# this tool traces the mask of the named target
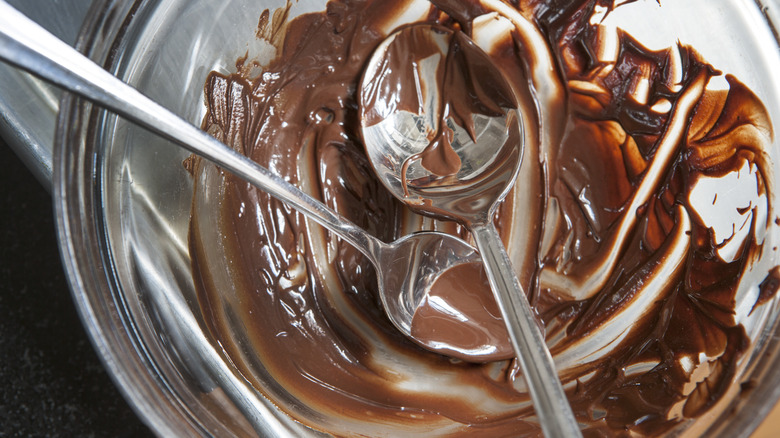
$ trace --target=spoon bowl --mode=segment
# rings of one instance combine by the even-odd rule
[[[387,316],[399,331],[413,340],[418,341],[412,333],[412,321],[416,312],[436,283],[458,266],[481,262],[480,258],[473,248],[462,240],[443,233],[433,232],[419,232],[401,238],[389,244],[382,245],[380,250],[369,256],[376,267],[379,287],[379,294]]]
[[[379,45],[367,66],[361,90],[362,131],[368,155],[380,180],[394,195],[421,213],[448,218],[466,224],[486,221],[492,206],[505,197],[512,186],[519,170],[522,158],[522,120],[517,111],[518,104],[510,86],[486,55],[460,33],[436,26],[418,25],[406,28],[390,36]],[[473,87],[476,77],[490,85],[468,94],[467,99],[454,95],[442,95],[441,88]],[[414,74],[403,74],[404,65],[387,65],[387,58],[405,59],[404,55],[419,49],[425,46],[419,59],[410,61]],[[418,91],[409,94],[395,91],[410,88]],[[466,73],[452,67],[468,65]],[[411,101],[398,104],[390,101]]]

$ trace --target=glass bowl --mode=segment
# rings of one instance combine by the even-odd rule
[[[144,421],[160,436],[208,435],[213,436],[317,436],[323,434],[294,420],[277,407],[285,392],[268,376],[260,376],[266,387],[257,389],[232,364],[224,349],[209,334],[194,286],[188,244],[194,181],[182,164],[188,153],[81,99],[65,95],[58,118],[53,183],[61,250],[73,294],[87,330],[115,381]],[[257,45],[255,34],[261,10],[282,8],[289,4],[284,0],[227,0],[222,2],[185,0],[147,0],[125,1],[96,0],[78,38],[77,48],[108,70],[198,126],[204,115],[203,85],[210,70],[231,71],[236,60],[249,51],[263,57],[263,47]],[[672,34],[700,50],[708,61],[735,74],[762,97],[780,133],[780,88],[772,76],[780,64],[776,26],[776,4],[736,0],[712,6],[700,0],[667,2],[683,9],[664,22],[666,33],[650,20],[635,20],[634,34],[640,38]],[[706,436],[747,436],[762,421],[780,395],[778,303],[776,299],[762,307],[761,324],[751,328],[756,347],[746,361],[740,387],[715,408],[696,421],[698,431]],[[292,3],[291,16],[322,9],[325,1],[301,0]],[[333,420],[302,408],[296,412],[315,423],[330,424]],[[713,28],[729,38],[710,39]],[[776,231],[769,236],[777,242]]]

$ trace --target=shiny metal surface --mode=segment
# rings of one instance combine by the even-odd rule
[[[17,154],[47,190],[51,189],[53,147],[55,127],[61,93],[58,89],[26,73],[4,64],[0,66],[0,75],[3,79],[0,83],[0,133]],[[75,43],[77,33],[91,5],[91,0],[9,0],[9,4],[14,6],[26,15],[69,44]]]
[[[441,108],[444,90],[438,79],[441,66],[448,59],[449,37],[439,45],[440,52],[433,62],[415,62],[410,58],[399,70],[383,68],[400,60],[388,60],[392,53],[403,53],[403,49],[394,49],[393,45],[402,40],[400,34],[418,31],[430,33],[431,40],[444,37],[440,29],[424,25],[405,28],[389,36],[376,50],[367,65],[361,88],[363,96],[378,96],[375,101],[360,99],[364,114],[372,110],[365,105],[391,109],[379,124],[371,125],[364,119],[361,124],[367,154],[381,181],[396,198],[412,206],[424,200],[439,212],[462,223],[470,230],[479,249],[488,278],[531,395],[534,408],[546,437],[563,438],[581,436],[581,432],[565,393],[543,335],[493,221],[496,206],[507,194],[516,180],[522,160],[522,119],[516,108],[504,108],[504,115],[493,117],[473,114],[476,138],[450,117],[445,122],[453,132],[452,149],[460,159],[460,168],[456,174],[441,178],[424,167],[419,157],[431,144],[429,134],[442,131],[439,111],[450,113]],[[390,89],[409,73],[400,69],[415,69],[412,76],[419,79],[418,89],[426,90],[421,106],[426,110],[421,114],[414,114],[398,108],[394,93],[379,94],[376,89]],[[502,78],[498,68],[492,65],[494,72],[490,78]],[[496,82],[484,87],[501,87]],[[499,94],[510,86],[505,82]],[[414,182],[419,179],[426,183],[419,185]],[[378,85],[382,80],[391,85]]]

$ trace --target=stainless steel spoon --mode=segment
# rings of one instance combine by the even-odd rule
[[[439,275],[456,266],[479,261],[479,257],[471,246],[456,237],[436,232],[422,232],[409,235],[388,244],[376,238],[275,174],[221,143],[116,78],[4,2],[0,0],[0,58],[35,75],[82,96],[148,129],[196,154],[209,160],[283,201],[333,232],[365,254],[376,268],[380,295],[387,315],[393,324],[406,336],[411,337],[411,321],[415,310]]]
[[[547,437],[575,437],[581,434],[555,369],[553,360],[492,219],[498,202],[504,198],[514,184],[522,159],[522,125],[514,92],[487,55],[463,34],[432,25],[412,25],[391,35],[377,48],[367,66],[359,93],[362,118],[362,131],[368,155],[381,181],[398,198],[421,212],[456,220],[470,230],[482,256],[491,286],[528,385],[534,406]]]

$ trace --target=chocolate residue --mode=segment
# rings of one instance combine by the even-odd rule
[[[759,285],[759,294],[755,304],[752,309],[751,313],[759,306],[765,304],[775,297],[780,289],[780,266],[776,266],[770,270],[766,277]]]
[[[431,351],[470,362],[484,362],[510,359],[514,357],[514,352],[498,307],[492,296],[482,292],[490,288],[484,268],[479,264],[472,263],[459,266],[444,274],[438,279],[413,316],[411,334],[414,340]]]
[[[549,345],[579,421],[591,435],[660,434],[704,413],[724,397],[736,380],[750,341],[736,314],[738,281],[760,257],[764,230],[777,220],[772,208],[772,173],[767,158],[773,135],[768,113],[755,94],[735,78],[727,75],[728,90],[710,90],[706,84],[720,74],[692,48],[681,46],[654,53],[622,31],[612,37],[591,19],[597,6],[613,10],[612,1],[437,1],[414,17],[403,13],[412,1],[331,0],[323,12],[302,15],[277,28],[284,32],[257,31],[279,43],[277,57],[263,66],[261,76],[211,74],[205,86],[208,114],[202,126],[212,135],[289,180],[386,242],[419,229],[436,229],[470,239],[462,227],[418,216],[396,201],[375,177],[361,143],[356,92],[365,64],[378,44],[398,27],[412,23],[428,23],[471,38],[481,26],[511,26],[512,41],[484,51],[501,69],[516,97],[524,125],[525,155],[516,187],[496,213],[496,224],[514,255],[519,277],[545,326]],[[242,375],[295,419],[335,435],[401,435],[408,432],[455,435],[540,435],[521,375],[513,359],[473,364],[431,352],[398,334],[384,315],[377,293],[374,270],[358,251],[309,222],[291,208],[231,176],[201,164],[195,167],[196,194],[219,191],[218,204],[194,204],[190,245],[201,302],[210,333]],[[732,259],[724,254],[725,241],[716,237],[707,215],[691,203],[691,194],[704,179],[728,176],[747,166],[756,182],[756,198],[749,208],[737,211],[749,228]],[[431,296],[455,307],[484,302],[483,320],[468,323],[488,330],[470,344],[503,343],[488,289],[478,276],[467,276],[461,286],[477,293],[460,301],[457,294]],[[776,267],[761,285],[757,306],[776,295],[780,274]],[[448,329],[451,319],[437,326],[435,318],[416,328],[429,333]],[[401,90],[398,104],[416,108],[410,90]],[[217,235],[207,214],[218,211]],[[267,12],[260,25],[273,26]]]

